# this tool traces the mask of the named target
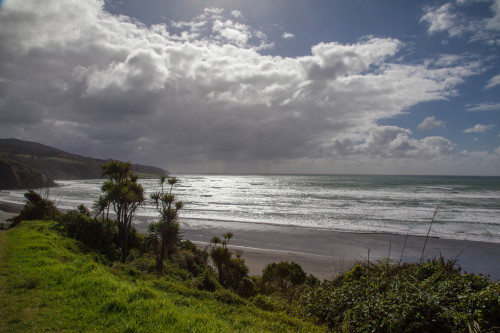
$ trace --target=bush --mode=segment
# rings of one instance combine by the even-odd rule
[[[263,288],[266,293],[272,293],[277,291],[281,293],[287,293],[291,289],[297,286],[302,285],[306,282],[307,276],[300,265],[294,262],[280,262],[278,263],[273,263],[269,264],[263,269],[262,276],[262,280]],[[312,284],[314,283],[312,278],[309,278]]]
[[[59,228],[68,236],[78,240],[88,247],[99,251],[106,255],[110,259],[114,260],[118,258],[117,244],[118,240],[118,229],[114,221],[107,219],[103,221],[96,219],[92,219],[82,207],[77,210],[70,210],[57,218]]]
[[[321,283],[319,279],[313,275],[311,274],[309,274],[306,279],[305,284],[310,287],[315,287],[320,285]]]
[[[31,190],[30,190],[23,195],[26,199],[26,203],[19,215],[13,218],[13,222],[9,228],[13,228],[22,221],[31,220],[49,220],[54,219],[61,215],[60,211],[56,207],[53,201],[48,199],[48,191],[44,197],[39,194]]]
[[[218,272],[219,283],[226,288],[230,288],[236,291],[240,288],[240,283],[242,279],[248,276],[248,268],[245,263],[244,259],[241,258],[241,252],[237,251],[236,258],[232,258],[233,253],[227,248],[228,243],[234,234],[230,233],[227,233],[223,235],[224,241],[217,237],[212,238],[210,246],[211,246],[209,254]]]
[[[144,235],[140,233],[132,226],[128,234],[127,246],[128,252],[132,249],[136,249],[142,252],[146,252],[145,238]],[[116,222],[112,221],[115,226],[116,226]],[[118,233],[118,228],[116,228],[116,229]]]
[[[487,330],[500,326],[500,286],[492,282],[485,276],[469,274],[461,275],[459,270],[449,261],[445,262],[442,258],[421,264],[389,265],[385,263],[369,267],[358,265],[351,271],[333,281],[326,282],[306,292],[300,300],[299,311],[306,317],[327,325],[332,329],[352,332],[371,331],[401,331],[416,332],[431,331],[435,332],[466,331],[468,327],[477,325],[482,329]]]
[[[263,310],[268,311],[276,311],[277,308],[273,301],[267,296],[260,294],[259,294],[253,298],[253,304]]]
[[[188,250],[181,250],[176,253],[173,257],[173,261],[180,267],[178,268],[184,269],[190,272],[194,276],[198,276],[202,274],[206,270],[206,266],[204,256],[196,252],[192,252]]]
[[[200,290],[204,290],[212,292],[216,291],[218,283],[217,282],[216,278],[209,274],[206,270],[205,273],[202,279],[198,280],[200,282],[195,286]]]
[[[231,258],[228,263],[224,267],[224,275],[223,286],[231,288],[234,290],[238,290],[240,287],[240,283],[248,274],[248,268],[246,265],[244,260],[240,258]]]
[[[147,273],[154,273],[156,269],[156,261],[154,257],[150,254],[146,253],[144,254],[140,254],[136,256],[134,255],[134,251],[131,251],[131,253],[128,258],[133,260],[129,261],[128,260],[128,264],[141,271]]]
[[[182,240],[179,245],[178,251],[173,257],[173,261],[179,265],[183,269],[185,269],[195,276],[198,276],[202,274],[206,271],[208,258],[209,254],[205,251],[198,249],[195,244],[190,241],[186,240]]]
[[[251,278],[247,277],[244,277],[240,282],[237,291],[238,294],[243,297],[246,298],[252,297],[256,295],[255,285],[255,281]]]

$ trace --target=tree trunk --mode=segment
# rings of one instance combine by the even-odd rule
[[[157,274],[159,275],[163,274],[163,261],[165,257],[166,249],[165,243],[162,240],[160,247],[160,253],[158,258],[157,256]]]
[[[125,229],[122,223],[118,223],[119,235],[119,245],[121,258],[120,259],[124,264],[125,260],[126,254],[125,251],[125,247],[126,245],[124,241],[125,237]]]

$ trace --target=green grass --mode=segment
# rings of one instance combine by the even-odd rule
[[[157,278],[121,264],[110,266],[99,263],[105,261],[96,253],[84,253],[74,240],[60,236],[52,228],[54,222],[38,221],[22,222],[18,227],[5,232],[0,232],[0,332],[11,332],[74,331],[146,332],[316,332],[324,329],[279,312],[273,312],[260,310],[247,301],[226,290],[222,290],[211,293],[191,288],[186,284],[171,277]]]

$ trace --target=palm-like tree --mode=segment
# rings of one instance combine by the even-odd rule
[[[102,165],[103,170],[102,175],[108,178],[103,184],[101,189],[104,194],[95,204],[99,209],[105,206],[112,207],[116,214],[116,219],[119,232],[121,258],[124,263],[128,253],[128,247],[127,243],[132,224],[132,220],[136,211],[145,201],[143,187],[137,183],[138,177],[130,171],[130,163],[114,161]]]
[[[181,239],[180,228],[178,221],[178,212],[183,206],[182,201],[176,201],[175,195],[172,194],[172,188],[179,181],[174,177],[169,178],[168,181],[170,188],[169,193],[164,193],[164,185],[167,178],[164,176],[160,177],[161,192],[153,192],[150,196],[160,216],[160,221],[150,223],[148,227],[148,240],[153,246],[156,252],[156,266],[157,274],[159,275],[163,273],[163,261],[166,256],[169,257],[175,252]]]
[[[223,240],[216,236],[212,237],[210,244],[211,245],[210,256],[213,262],[217,268],[219,281],[223,285],[225,278],[224,274],[228,267],[229,267],[232,254],[227,247],[229,241],[234,235],[230,232],[223,235]],[[221,246],[217,246],[220,244]]]
[[[98,199],[93,203],[92,208],[95,213],[96,214],[94,218],[95,218],[100,214],[102,214],[102,219],[104,222],[105,218],[105,211],[106,213],[106,219],[110,218],[109,217],[109,209],[110,203],[105,196],[101,195],[100,195]]]

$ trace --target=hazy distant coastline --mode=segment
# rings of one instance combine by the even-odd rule
[[[54,180],[83,179],[95,179],[101,177],[101,166],[107,160],[86,157],[69,153],[58,149],[35,142],[26,141],[15,139],[0,139],[0,189],[20,189],[52,187],[56,185]],[[156,167],[137,164],[131,164],[132,171],[142,178],[158,177],[161,175],[167,175],[169,171]]]

